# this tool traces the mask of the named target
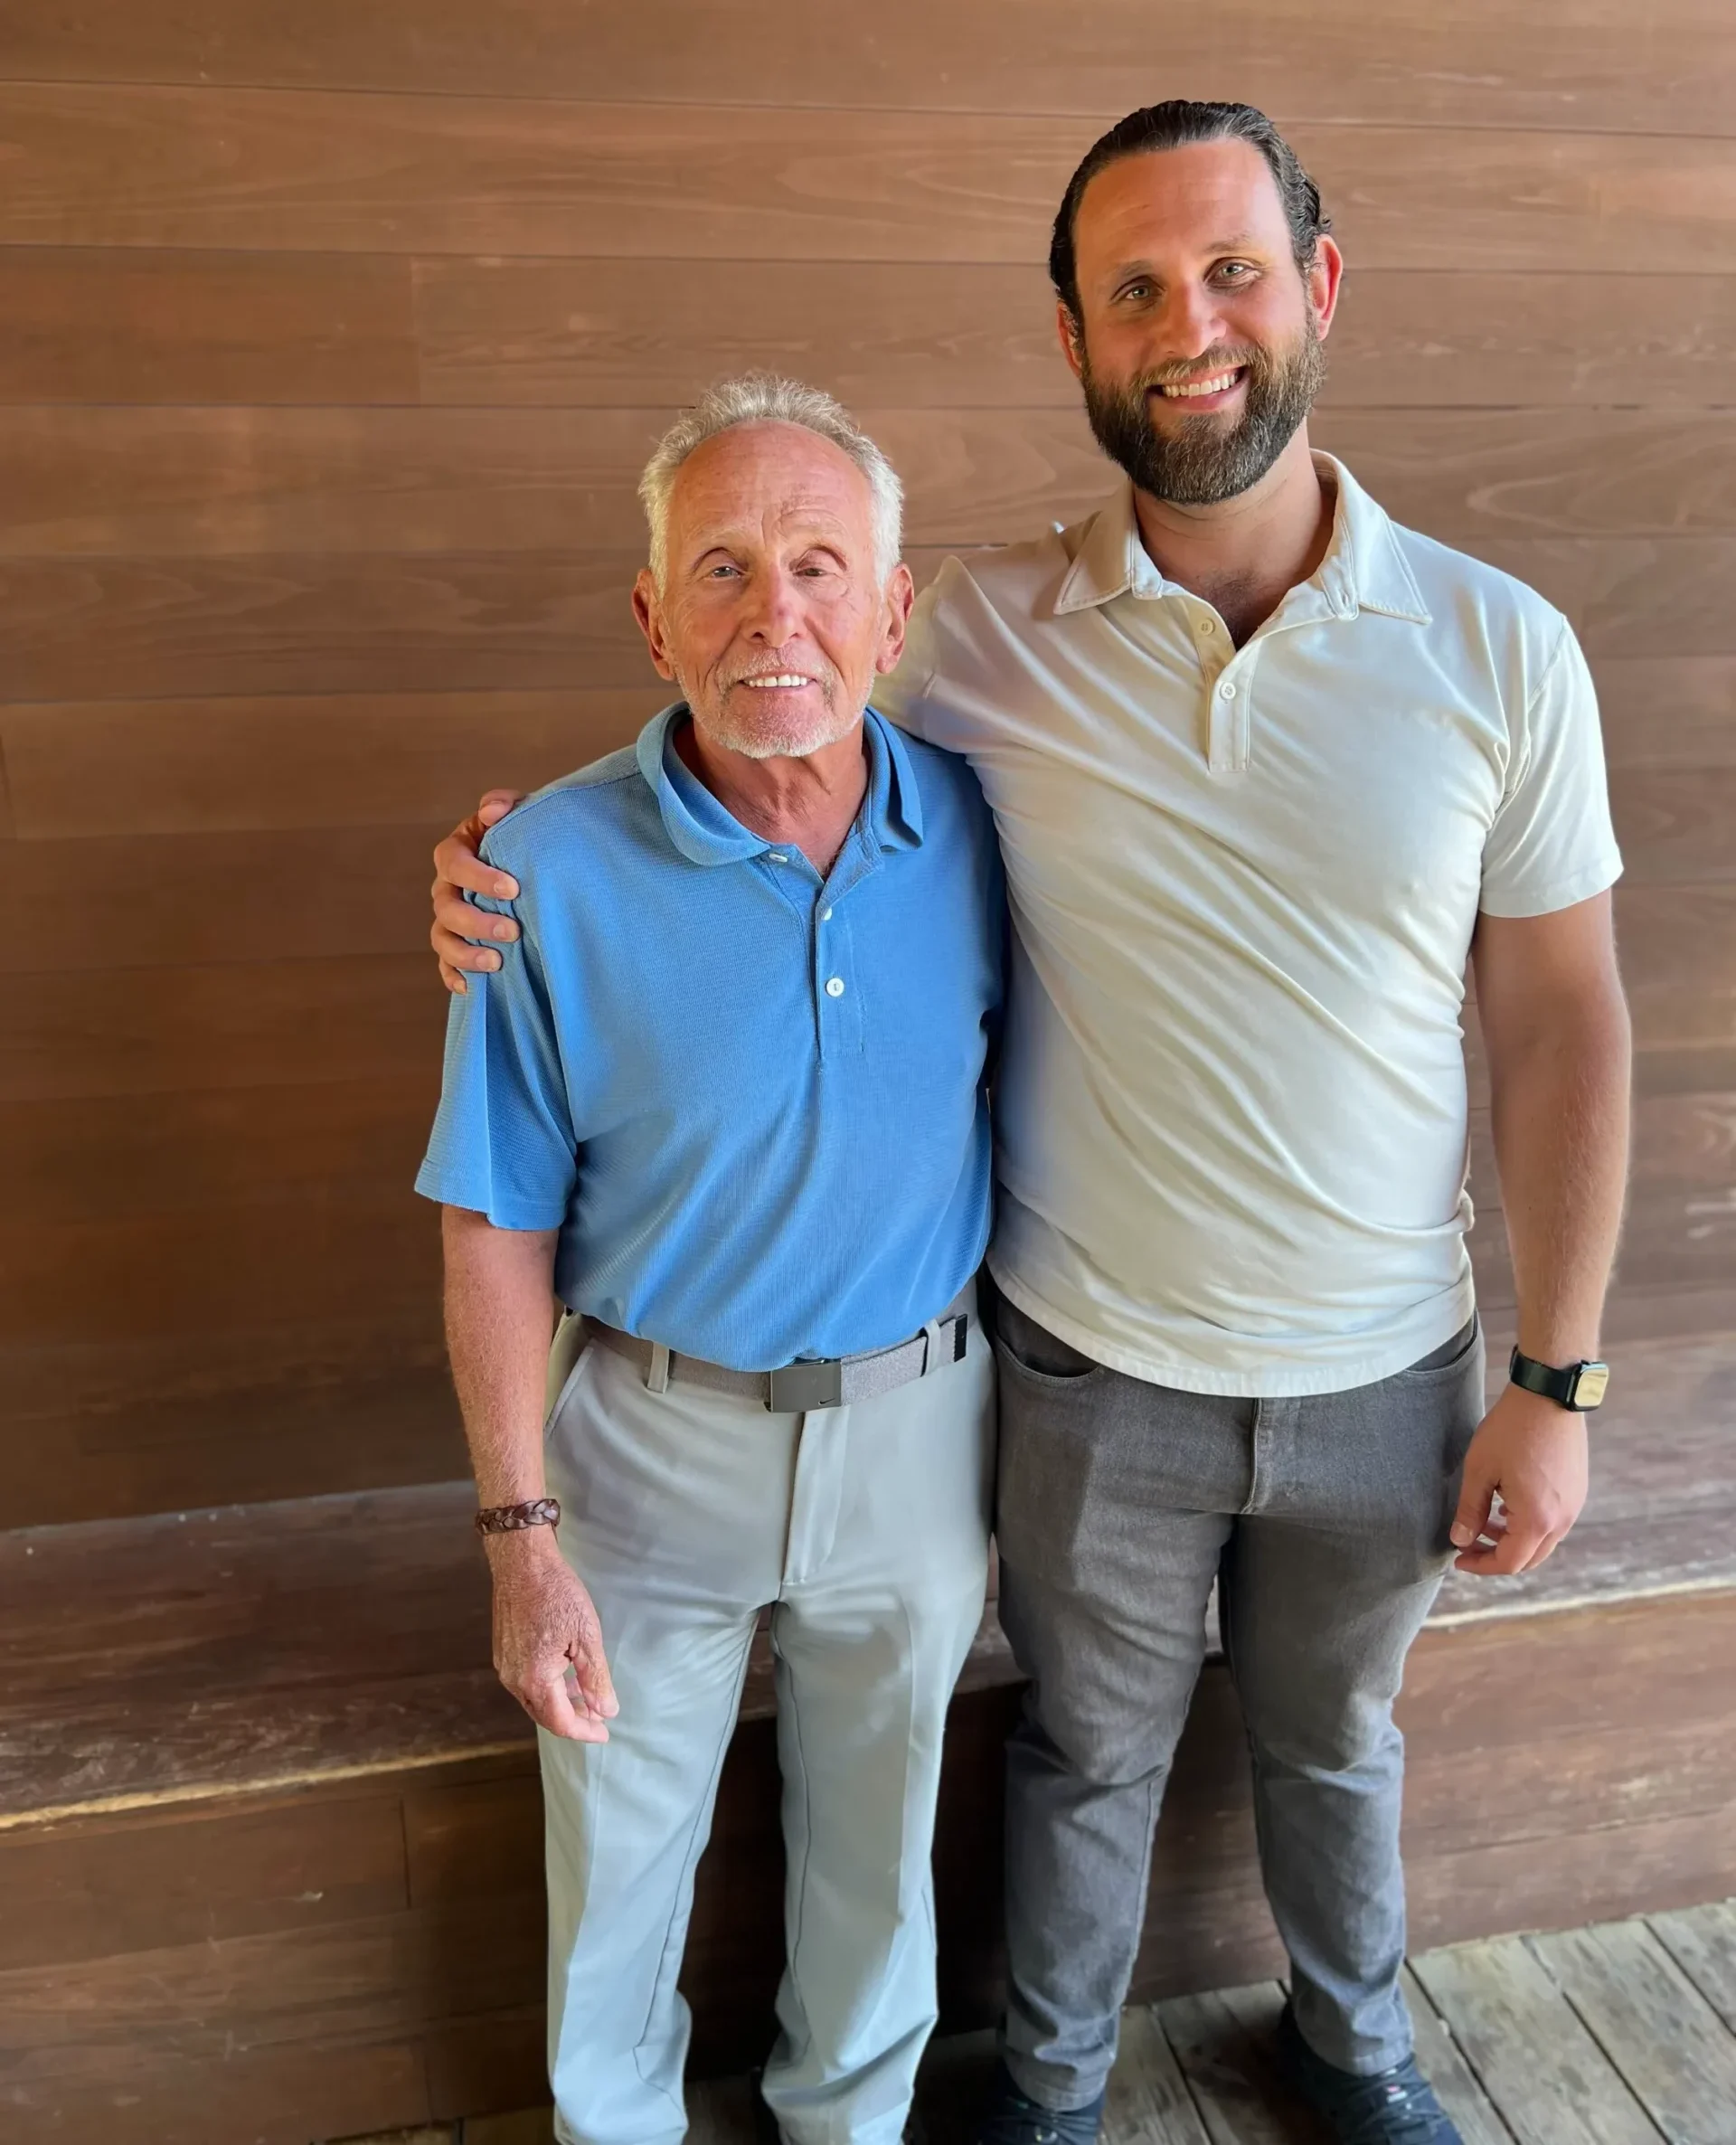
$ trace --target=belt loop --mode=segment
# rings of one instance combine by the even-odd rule
[[[927,1322],[922,1329],[925,1344],[923,1365],[919,1375],[924,1376],[941,1366],[941,1338],[943,1319]]]
[[[669,1383],[670,1349],[665,1346],[653,1342],[650,1346],[650,1360],[646,1368],[645,1380],[646,1390],[654,1394],[666,1392]]]

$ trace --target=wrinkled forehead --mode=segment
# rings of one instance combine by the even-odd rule
[[[688,555],[726,540],[785,546],[806,539],[826,541],[849,552],[873,548],[873,493],[866,476],[841,448],[805,428],[779,421],[734,426],[705,441],[681,465],[669,496],[671,549]]]

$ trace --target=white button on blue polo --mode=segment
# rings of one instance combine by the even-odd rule
[[[982,1074],[999,1017],[1004,906],[998,848],[976,780],[962,759],[904,738],[870,709],[864,723],[869,783],[862,811],[825,881],[800,851],[776,849],[733,817],[682,761],[672,737],[688,713],[679,703],[647,724],[637,744],[539,793],[489,832],[483,855],[520,881],[517,901],[476,904],[516,917],[524,936],[450,1006],[443,1095],[418,1189],[511,1229],[558,1230],[555,1288],[575,1310],[682,1353],[745,1371],[884,1348],[906,1338],[957,1296],[980,1262],[988,1231],[990,1143]],[[827,923],[824,966],[816,966],[816,918]]]

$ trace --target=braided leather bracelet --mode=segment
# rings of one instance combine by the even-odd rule
[[[555,1498],[544,1498],[514,1505],[478,1509],[474,1523],[478,1533],[485,1535],[521,1530],[540,1526],[559,1526],[561,1507]]]

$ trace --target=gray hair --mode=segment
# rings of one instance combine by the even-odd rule
[[[707,440],[735,426],[774,420],[804,428],[838,447],[862,470],[871,491],[871,522],[877,576],[883,584],[899,561],[901,549],[902,485],[891,462],[839,402],[820,389],[769,372],[756,371],[722,380],[710,387],[663,435],[645,467],[637,489],[649,525],[650,566],[660,588],[666,574],[668,511],[675,477],[684,462]]]

